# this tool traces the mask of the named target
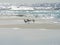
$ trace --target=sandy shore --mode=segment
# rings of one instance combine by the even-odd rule
[[[0,25],[0,28],[23,28],[36,29],[60,29],[60,24],[18,24],[16,25]]]
[[[18,24],[20,22],[18,21],[18,23],[17,24],[7,24],[7,22],[4,23],[3,25],[0,23],[0,28],[29,28],[29,29],[60,29],[60,23],[52,23],[50,24],[50,23],[44,23],[44,22],[49,22],[50,20],[47,21],[47,20],[42,19],[42,20],[39,20],[39,23],[31,23],[29,24],[27,23],[27,24],[24,23],[24,24]],[[7,21],[7,20],[23,20],[23,19],[26,19],[26,17],[25,18],[23,17],[21,18],[21,17],[19,17],[18,18],[16,17],[14,18],[12,17],[12,18],[10,17],[9,19],[8,17],[6,18],[6,17],[5,18],[0,18],[0,22],[1,20],[6,20]],[[38,20],[37,20],[35,18],[36,22],[38,21]],[[43,23],[40,23],[40,22],[43,22]],[[6,25],[4,25],[6,23]],[[9,22],[10,23],[10,22]],[[12,23],[12,22],[11,22]]]

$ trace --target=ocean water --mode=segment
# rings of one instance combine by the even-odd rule
[[[50,18],[55,18],[60,19],[60,10],[0,10],[0,15],[12,15],[10,16],[15,15],[28,15],[38,17],[43,18],[41,17]]]
[[[23,15],[26,17],[29,17],[34,18],[32,17],[36,18],[41,19],[49,19],[50,21],[51,22],[56,23],[60,23],[60,10],[0,10],[0,16],[15,16],[19,17],[19,15]],[[20,17],[21,17],[22,16],[20,16]],[[47,20],[45,20],[45,21],[46,21]]]
[[[49,29],[51,30],[45,29],[26,29],[12,28],[0,28],[0,45],[60,45],[60,30],[56,29],[58,30]]]

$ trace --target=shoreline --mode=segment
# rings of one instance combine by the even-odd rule
[[[6,17],[4,18],[4,17],[2,17],[0,18],[0,21],[4,22],[1,24],[1,22],[0,22],[0,28],[23,28],[23,29],[26,29],[27,28],[27,29],[60,29],[60,23],[56,23],[56,22],[55,23],[52,23],[52,21],[55,21],[55,20],[47,19],[46,21],[45,19],[39,19],[39,18],[29,18],[29,17],[17,17],[15,16],[15,17],[13,17],[11,16],[11,17],[9,17],[7,16],[7,18]],[[24,19],[35,19],[36,21],[35,23],[30,23],[30,24],[24,23],[24,24],[19,24],[23,22],[19,22],[21,20],[24,22]],[[10,24],[11,23],[11,19],[12,21],[16,20],[15,22],[12,22],[12,23],[16,23],[16,24]],[[17,20],[18,20],[18,23],[16,23]],[[9,20],[9,22],[7,22]],[[9,23],[8,25],[7,23]],[[11,17],[12,17],[12,18]],[[4,21],[5,21],[5,22]],[[2,25],[3,24],[3,25]]]
[[[29,29],[60,29],[60,24],[16,24],[14,25],[0,25],[0,28],[16,28]]]

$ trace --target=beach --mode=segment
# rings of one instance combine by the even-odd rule
[[[42,0],[0,0],[1,4],[0,2],[0,45],[60,45],[60,5],[59,1],[55,0],[56,1],[52,0],[53,1],[49,0],[44,0],[46,1]]]
[[[16,24],[14,25],[0,25],[0,28],[21,28],[26,29],[24,28],[31,29],[60,29],[60,24]]]
[[[13,17],[9,18],[7,17],[5,18],[0,18],[0,28],[17,28],[30,29],[60,29],[60,23],[55,22],[57,23],[52,23],[53,19],[52,21],[43,19],[38,20],[40,19],[36,18],[38,19],[34,18],[29,18],[23,17],[19,17],[11,18]],[[24,19],[35,19],[35,22],[31,22],[27,23],[24,22]],[[50,21],[50,22],[49,23],[49,21]]]

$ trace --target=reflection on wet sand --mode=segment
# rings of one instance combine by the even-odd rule
[[[10,28],[0,28],[0,45],[60,45],[60,30],[48,30],[44,29],[46,30],[38,29],[24,29]]]

